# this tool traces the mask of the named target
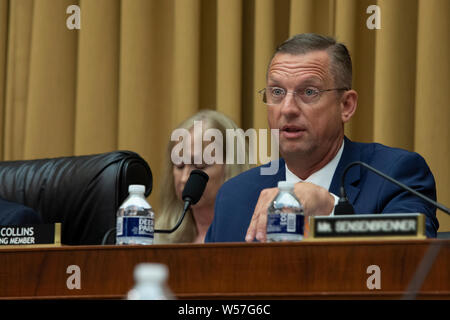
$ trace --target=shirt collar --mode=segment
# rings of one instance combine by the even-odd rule
[[[303,180],[298,177],[292,172],[288,169],[287,164],[285,164],[286,176],[286,181],[297,183],[298,182],[309,182],[324,188],[328,190],[331,184],[332,179],[343,152],[344,146],[345,141],[344,140],[337,154],[329,163],[319,170],[310,175],[306,180]]]

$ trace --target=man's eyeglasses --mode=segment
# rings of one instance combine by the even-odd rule
[[[291,92],[279,87],[267,87],[257,92],[263,96],[263,102],[267,105],[277,105],[281,103],[284,99],[288,93],[292,93],[297,104],[302,103],[309,104],[317,101],[320,97],[321,93],[329,91],[350,90],[349,88],[337,88],[327,89],[321,90],[310,87],[305,88],[294,91]]]

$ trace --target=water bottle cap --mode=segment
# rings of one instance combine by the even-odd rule
[[[134,272],[134,277],[137,282],[144,281],[152,281],[161,282],[166,280],[168,275],[168,269],[166,265],[157,263],[140,263],[135,267]]]
[[[133,192],[136,193],[145,193],[145,186],[143,185],[129,185],[128,189],[129,193]]]
[[[293,182],[283,181],[279,181],[278,184],[278,188],[284,190],[289,190],[294,188],[295,183]]]

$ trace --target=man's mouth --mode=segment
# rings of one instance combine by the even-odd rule
[[[281,135],[288,139],[297,138],[301,136],[305,131],[305,129],[301,127],[293,125],[286,125],[281,128]]]

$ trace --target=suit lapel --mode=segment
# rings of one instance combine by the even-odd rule
[[[346,137],[344,137],[345,143],[343,152],[341,158],[337,167],[331,183],[329,191],[334,194],[340,196],[341,178],[344,170],[350,163],[355,161],[359,161],[361,157],[360,153],[361,153],[359,146],[355,143],[351,141]],[[360,173],[361,169],[360,166],[355,166],[350,168],[345,178],[345,190],[350,203],[354,203],[360,191],[358,184],[360,177]]]
[[[343,152],[333,177],[329,190],[332,193],[339,196],[340,194],[339,190],[341,185],[341,177],[345,168],[351,163],[355,161],[360,161],[361,157],[361,150],[357,143],[353,142],[346,137],[344,137],[345,143]],[[360,181],[361,167],[359,166],[353,166],[347,173],[345,180],[345,188],[349,201],[353,204],[359,195],[360,189],[358,183]],[[286,180],[285,163],[284,159],[280,158],[279,163],[279,169],[276,175],[261,176],[265,178],[260,189],[277,187],[277,182]]]
[[[283,181],[286,180],[285,167],[285,163],[284,159],[280,158],[278,166],[279,165],[277,173],[274,175],[269,175],[261,176],[265,180],[263,180],[261,185],[261,189],[277,187],[279,181]]]

